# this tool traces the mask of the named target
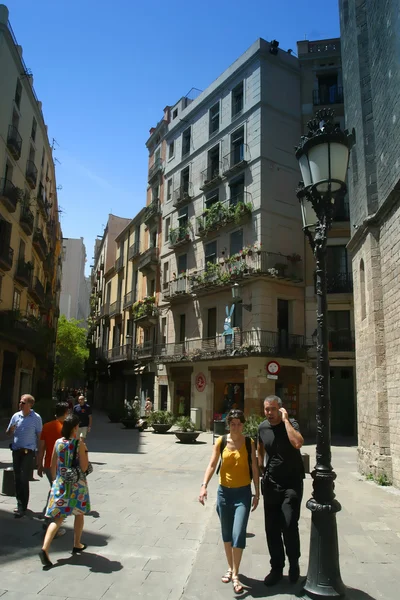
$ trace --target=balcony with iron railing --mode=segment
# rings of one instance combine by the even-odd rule
[[[5,310],[0,312],[0,337],[18,346],[20,350],[26,349],[34,353],[39,356],[46,356],[50,345],[54,338],[54,330],[41,322],[41,320],[36,318],[32,315],[23,314],[19,311]]]
[[[139,256],[140,252],[140,243],[141,242],[137,241],[129,247],[128,256],[128,260],[132,260]]]
[[[115,262],[115,272],[117,273],[124,269],[124,259],[123,255],[122,255],[118,257]]]
[[[22,204],[20,212],[20,225],[23,230],[26,234],[30,236],[33,232],[34,220],[34,215],[30,209],[28,204]]]
[[[174,207],[179,208],[185,205],[190,202],[193,196],[192,185],[189,181],[187,184],[182,185],[173,191],[172,198]]]
[[[147,207],[145,210],[143,217],[143,222],[147,225],[148,225],[161,214],[160,206],[160,202],[158,198],[153,200],[152,201]]]
[[[100,310],[100,316],[103,317],[108,317],[110,313],[110,306],[109,302],[105,302],[105,303],[101,305]]]
[[[10,180],[4,178],[0,178],[0,201],[10,213],[14,213],[16,209],[18,201],[22,200],[23,193],[20,189],[15,186]]]
[[[246,167],[248,163],[248,158],[249,150],[247,144],[242,143],[234,146],[234,147],[230,153],[223,157],[223,174],[226,176],[230,176],[235,174],[245,167]]]
[[[353,289],[353,285],[352,274],[348,272],[339,272],[333,275],[327,274],[327,294],[348,293],[352,293]]]
[[[49,275],[51,279],[54,272],[54,254],[50,251],[43,262],[43,266],[45,273]]]
[[[22,143],[22,139],[17,128],[14,125],[10,124],[8,130],[7,143],[7,147],[10,152],[15,160],[19,160],[21,155]]]
[[[232,336],[225,336],[221,334],[211,338],[195,338],[180,342],[157,345],[155,349],[156,361],[160,363],[187,361],[194,362],[204,360],[213,360],[226,358],[234,356],[238,357],[245,356],[267,356],[279,358],[288,358],[296,360],[305,360],[307,355],[307,348],[304,336],[271,331],[261,330],[242,331],[235,328]]]
[[[7,245],[3,243],[2,244],[0,239],[0,268],[4,270],[4,271],[8,271],[12,269],[14,251],[12,248]]]
[[[138,262],[138,271],[145,272],[153,270],[157,267],[158,263],[158,259],[159,253],[158,248],[154,247],[150,247],[142,253]]]
[[[133,290],[125,294],[123,302],[123,308],[126,309],[132,307],[136,300],[135,295],[136,297],[135,291]]]
[[[215,293],[219,288],[229,287],[239,280],[247,280],[263,276],[273,280],[285,281],[297,284],[303,282],[303,267],[301,258],[298,254],[286,255],[257,250],[246,247],[239,253],[229,257],[225,257],[214,263],[208,263],[205,269],[192,271],[188,276],[189,284],[189,293],[204,294]]]
[[[24,287],[30,287],[32,279],[33,267],[32,263],[26,262],[23,258],[18,260],[17,268],[15,273],[14,278],[18,283]]]
[[[33,237],[33,245],[35,249],[39,255],[42,261],[44,261],[45,260],[48,253],[48,247],[42,232],[40,228],[37,227],[34,232]]]
[[[110,304],[109,312],[109,316],[112,317],[120,314],[121,312],[121,301],[119,298],[118,300]]]
[[[37,276],[35,276],[32,281],[31,286],[29,289],[29,293],[36,301],[40,306],[44,306],[45,302],[45,292],[43,284],[41,282]]]
[[[328,347],[330,352],[355,352],[355,339],[354,332],[350,331],[345,331],[329,331],[329,338]]]
[[[138,344],[134,347],[134,351],[135,359],[149,359],[153,358],[155,346],[153,341],[145,341],[139,344]]]
[[[163,166],[163,162],[161,158],[157,157],[154,161],[154,163],[150,166],[148,174],[148,181],[151,182],[162,170]]]
[[[132,319],[136,322],[142,326],[149,326],[153,325],[157,323],[158,315],[158,309],[155,305],[155,298],[152,296],[148,296],[143,299],[138,301],[133,304],[132,309]]]
[[[209,164],[207,168],[201,172],[200,176],[201,178],[200,189],[204,191],[218,185],[222,179],[222,163],[218,161]]]
[[[117,346],[108,350],[107,353],[107,357],[109,362],[115,362],[133,360],[133,353],[131,344],[126,344],[128,345]]]
[[[252,214],[253,206],[250,200],[250,194],[243,192],[225,201],[217,201],[208,208],[203,211],[202,215],[197,217],[197,235],[202,238],[206,237],[212,232],[216,231],[225,226],[233,223],[237,225],[241,223]]]
[[[330,105],[337,104],[341,104],[344,102],[343,95],[343,87],[336,86],[329,89],[323,89],[313,90],[313,102],[314,106]]]
[[[186,244],[191,241],[189,223],[187,222],[179,225],[178,227],[170,229],[169,234],[169,241],[168,248],[173,249],[179,247]]]
[[[179,275],[178,278],[166,284],[163,292],[163,296],[165,300],[173,301],[179,299],[184,299],[190,296],[190,283],[186,275]]]
[[[27,162],[25,176],[29,186],[31,189],[35,189],[37,184],[37,179],[38,171],[33,161],[32,160],[28,160]]]

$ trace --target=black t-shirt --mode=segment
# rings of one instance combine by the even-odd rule
[[[287,434],[285,425],[283,421],[278,425],[272,426],[267,419],[259,425],[258,434],[258,439],[264,446],[267,455],[266,472],[265,477],[270,481],[278,484],[282,487],[287,488],[300,483],[305,476],[305,473],[300,451],[294,448],[290,442]],[[290,419],[291,424],[295,430],[299,431],[299,425],[294,419]]]
[[[89,426],[89,415],[93,414],[92,413],[92,410],[90,406],[86,403],[82,406],[79,404],[75,405],[74,409],[73,410],[74,414],[78,416],[79,420],[79,426],[81,427],[85,427]]]

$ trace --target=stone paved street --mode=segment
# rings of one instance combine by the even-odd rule
[[[0,598],[17,600],[82,598],[93,600],[125,599],[133,597],[166,600],[228,599],[234,597],[232,587],[219,582],[225,566],[214,503],[217,479],[210,486],[210,499],[205,509],[198,504],[197,497],[205,466],[211,453],[212,434],[201,434],[198,445],[186,446],[177,443],[174,434],[157,435],[148,431],[141,434],[107,422],[104,416],[96,415],[93,436],[87,441],[95,471],[90,477],[92,514],[87,518],[83,540],[90,547],[79,557],[70,555],[72,544],[72,520],[67,520],[67,535],[53,542],[50,556],[57,567],[43,572],[37,554],[42,540],[42,524],[38,517],[47,494],[47,484],[45,479],[31,483],[31,514],[20,520],[15,520],[12,514],[16,499],[0,495]],[[338,474],[337,495],[344,508],[338,517],[342,574],[345,582],[351,589],[348,597],[357,600],[398,600],[397,582],[400,578],[400,492],[364,481],[356,472],[356,448],[340,446],[333,449],[334,465]],[[269,569],[263,526],[262,506],[250,518],[248,544],[242,564],[243,582],[249,587],[241,597],[258,598],[269,596],[291,600],[300,588],[291,586],[285,581],[270,591],[260,582]],[[306,573],[308,553],[310,514],[304,507],[301,520],[302,549],[301,572]],[[1,442],[0,465],[3,469],[11,463],[7,442]],[[304,503],[310,494],[312,480],[306,479]],[[313,447],[305,449],[313,454]]]

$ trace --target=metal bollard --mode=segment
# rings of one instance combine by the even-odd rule
[[[2,495],[12,496],[15,497],[16,495],[15,491],[15,487],[14,472],[12,466],[3,470]]]

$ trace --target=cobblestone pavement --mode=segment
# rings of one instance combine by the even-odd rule
[[[163,600],[196,600],[233,598],[232,586],[222,584],[219,579],[226,569],[214,506],[217,478],[210,486],[210,496],[206,509],[197,503],[197,498],[205,467],[211,452],[213,435],[203,433],[196,445],[181,445],[173,434],[158,435],[148,431],[141,434],[107,422],[104,416],[96,414],[92,434],[88,439],[89,452],[95,469],[89,480],[92,512],[86,519],[82,540],[89,545],[87,551],[80,556],[71,556],[73,520],[66,521],[67,534],[53,542],[50,555],[56,567],[43,572],[37,555],[42,539],[42,523],[39,516],[48,492],[46,479],[31,482],[30,514],[19,520],[13,518],[14,498],[0,495],[0,600],[125,599],[133,597]],[[363,480],[356,472],[356,447],[334,447],[334,465],[338,474],[337,496],[343,507],[338,519],[342,577],[350,589],[349,598],[356,600],[397,600],[399,595],[395,585],[400,578],[399,556],[400,552],[400,496],[398,492]],[[245,592],[241,597],[258,598],[269,596],[287,599],[294,598],[301,586],[291,586],[286,581],[269,591],[261,582],[269,570],[264,531],[262,506],[250,517],[248,541],[241,568]],[[310,512],[303,508],[301,520],[302,555],[301,570],[305,576],[307,566],[310,522]],[[9,467],[11,457],[6,442],[0,442],[0,468]],[[310,495],[311,479],[305,481],[304,505]],[[305,449],[313,456],[313,447]]]

